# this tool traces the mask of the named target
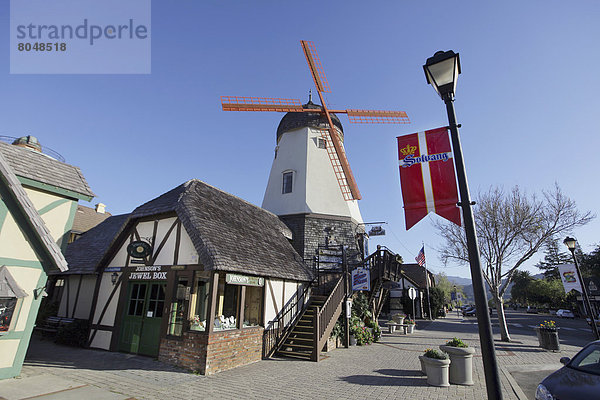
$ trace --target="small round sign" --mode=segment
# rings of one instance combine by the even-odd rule
[[[127,247],[127,251],[130,256],[134,258],[144,258],[151,254],[152,249],[150,245],[146,242],[142,241],[132,241]]]
[[[414,300],[416,297],[416,292],[415,288],[412,287],[408,289],[408,295],[411,300]]]

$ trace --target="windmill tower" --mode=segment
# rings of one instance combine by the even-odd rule
[[[306,261],[312,259],[319,245],[346,245],[357,254],[362,246],[364,227],[358,204],[361,196],[346,156],[343,144],[344,134],[342,125],[336,114],[347,114],[351,123],[408,123],[408,117],[403,111],[349,110],[329,110],[324,100],[323,92],[331,92],[313,42],[300,41],[317,90],[321,105],[313,103],[311,97],[305,105],[295,99],[221,96],[222,108],[226,111],[271,111],[286,112],[277,129],[277,144],[262,207],[278,215],[290,228],[294,235],[292,242],[295,248]]]

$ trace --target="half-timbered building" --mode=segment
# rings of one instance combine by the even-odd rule
[[[67,164],[42,153],[42,148],[35,137],[28,136],[16,139],[12,145],[0,141],[0,379],[19,376],[35,323],[49,272],[67,270],[67,265],[60,248],[66,246],[68,233],[71,229],[78,199],[91,200],[93,195],[79,168]]]
[[[263,329],[292,301],[307,298],[305,290],[313,276],[290,243],[291,233],[288,227],[274,214],[198,180],[191,180],[138,207],[130,214],[112,216],[83,235],[67,248],[66,256],[70,270],[62,276],[65,281],[59,313],[64,316],[89,319],[91,326],[89,347],[146,355],[205,374],[212,373],[260,360],[263,354]]]

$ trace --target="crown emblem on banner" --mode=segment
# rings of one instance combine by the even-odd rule
[[[409,155],[414,154],[417,149],[417,147],[416,146],[412,146],[408,144],[407,145],[407,146],[403,148],[400,149],[400,152],[405,156]]]

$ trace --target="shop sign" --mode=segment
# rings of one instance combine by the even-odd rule
[[[140,266],[136,267],[135,271],[131,272],[129,279],[132,280],[167,280],[167,271],[162,271],[162,266]]]
[[[341,249],[319,249],[319,255],[338,256],[340,256],[341,257],[343,253]]]
[[[226,283],[235,285],[256,286],[260,287],[264,286],[264,278],[237,274],[233,274],[227,273],[226,276]]]
[[[368,269],[362,268],[357,268],[352,271],[352,290],[355,291],[365,290],[368,291],[370,290],[370,274]]]

